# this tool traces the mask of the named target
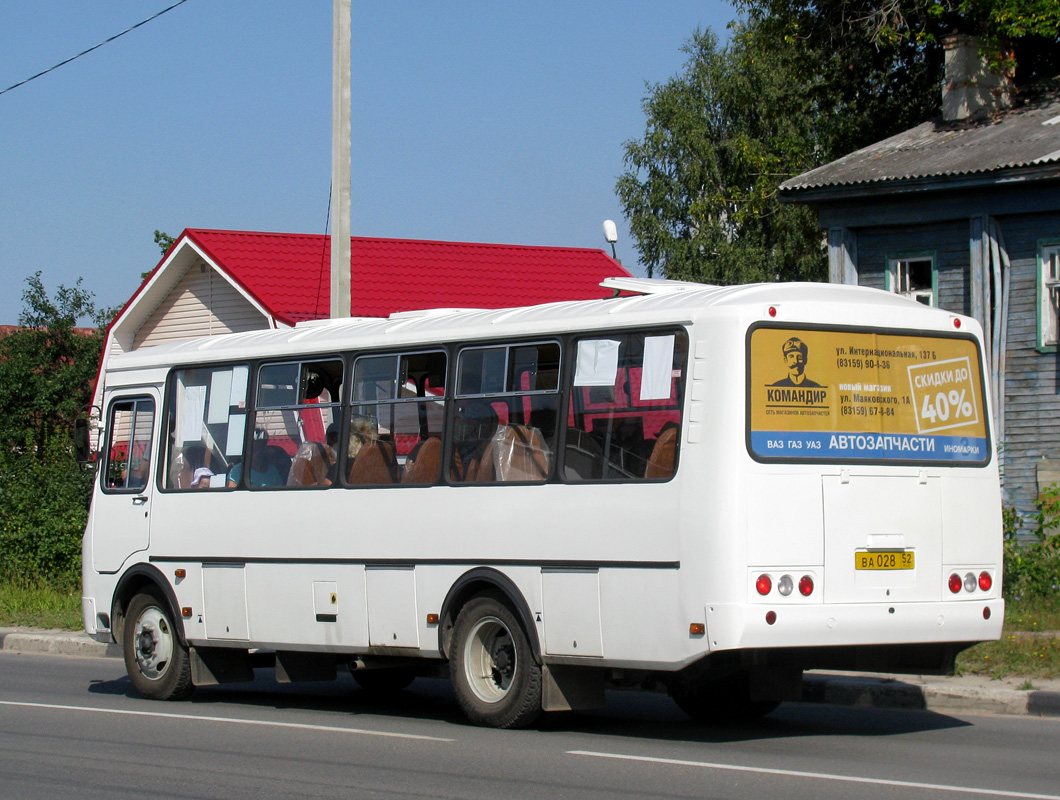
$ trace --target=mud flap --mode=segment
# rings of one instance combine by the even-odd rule
[[[190,651],[192,682],[195,686],[202,686],[253,681],[254,675],[249,654],[246,650],[219,648],[203,648],[191,647]]]
[[[600,669],[575,667],[551,666],[542,664],[542,707],[544,711],[590,710],[602,708],[605,702],[604,691],[605,671]]]

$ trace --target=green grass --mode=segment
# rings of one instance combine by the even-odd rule
[[[47,584],[12,581],[0,581],[0,627],[24,626],[53,629],[80,630],[82,626],[80,588],[76,586],[55,586]]]
[[[997,679],[1015,676],[1028,678],[1060,678],[1060,638],[1055,633],[1060,630],[1060,596],[1051,596],[1007,601],[1004,627],[1000,641],[982,643],[962,653],[957,660],[957,673],[963,675],[981,675]]]
[[[1017,602],[1010,600],[1006,601],[1005,627],[1007,631],[1060,631],[1060,594],[1052,596],[1022,599]]]

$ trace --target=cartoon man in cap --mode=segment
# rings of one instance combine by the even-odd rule
[[[787,377],[772,384],[772,386],[793,387],[817,387],[821,385],[805,377],[805,369],[808,358],[808,349],[806,344],[796,336],[785,341],[782,346],[782,352],[788,372]]]

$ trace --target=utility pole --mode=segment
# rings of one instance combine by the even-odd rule
[[[351,316],[351,0],[333,0],[333,59],[332,126],[331,215],[332,224],[331,245],[330,318],[345,318]]]

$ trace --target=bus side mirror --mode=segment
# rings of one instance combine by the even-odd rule
[[[73,437],[73,443],[75,456],[78,463],[84,464],[92,462],[92,455],[90,443],[90,424],[88,418],[78,418],[74,420]]]

